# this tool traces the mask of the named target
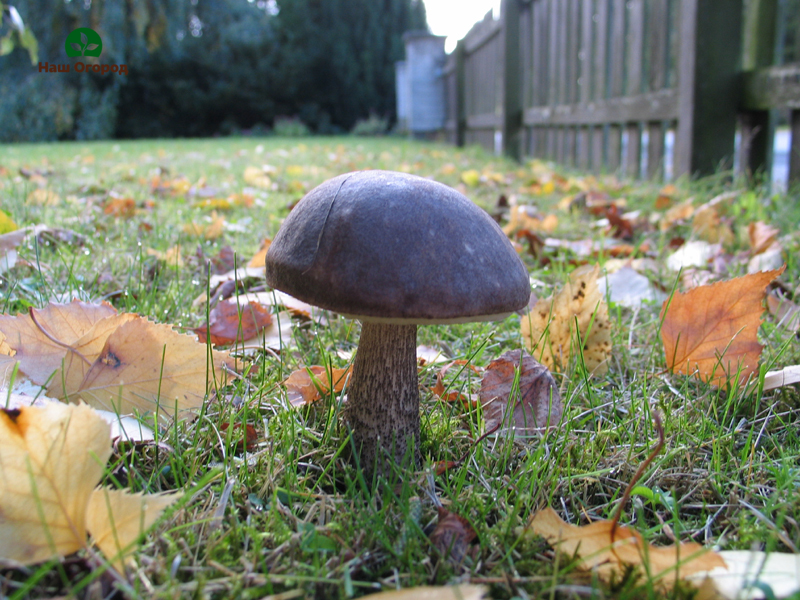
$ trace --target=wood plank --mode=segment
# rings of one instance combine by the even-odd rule
[[[751,110],[766,110],[774,108],[800,108],[800,62],[787,65],[764,68],[744,73],[743,80],[743,88],[742,107]]]
[[[627,139],[627,148],[625,164],[625,172],[628,177],[637,178],[641,177],[641,127],[639,123],[630,124],[626,127]]]
[[[549,10],[547,26],[548,35],[548,43],[547,52],[548,92],[545,104],[551,106],[558,104],[558,94],[559,90],[558,71],[558,12],[557,8],[562,3],[558,2],[548,2]]]
[[[612,0],[611,5],[611,18],[610,23],[611,27],[610,42],[610,66],[609,97],[618,97],[623,95],[624,89],[625,45],[625,24],[626,0]]]
[[[502,71],[503,85],[500,91],[502,96],[500,109],[502,113],[502,142],[504,154],[518,160],[521,156],[521,138],[523,105],[521,96],[522,86],[520,63],[520,13],[518,0],[504,0],[502,5],[503,15],[501,22],[503,26],[503,33],[502,37],[503,45],[502,52],[503,60]]]
[[[590,147],[591,131],[589,127],[582,127],[584,126],[578,128],[577,137],[577,165],[580,170],[588,170],[590,166]]]
[[[608,128],[607,155],[606,160],[606,167],[609,173],[617,173],[620,167],[621,163],[622,137],[622,127],[618,125],[610,125]]]
[[[533,3],[522,4],[520,11],[520,62],[522,91],[521,98],[523,110],[527,106],[532,106],[532,89],[534,76],[532,65],[532,49],[533,43],[532,22],[534,7]]]
[[[567,95],[565,99],[565,103],[573,103],[578,102],[580,95],[578,80],[580,72],[580,54],[581,32],[580,28],[581,6],[581,0],[568,0],[568,44],[567,59],[569,67],[568,78],[569,83]]]
[[[605,157],[605,128],[602,124],[592,129],[591,148],[591,166],[592,170],[599,172],[604,169]]]
[[[611,0],[597,0],[596,9],[593,17],[594,21],[593,60],[593,93],[592,97],[596,100],[604,99],[608,97],[607,75],[608,17],[608,2]]]
[[[663,166],[665,139],[665,129],[662,122],[652,122],[647,123],[648,137],[648,155],[646,169],[648,179],[660,179],[663,175]]]
[[[796,185],[800,180],[800,110],[792,110],[790,118],[791,134],[791,143],[789,157],[789,169],[788,186]]]
[[[626,86],[626,94],[634,96],[642,93],[642,76],[644,28],[644,0],[628,0],[627,7],[627,33]]]
[[[668,40],[666,34],[668,23],[668,11],[667,0],[651,0],[647,17],[647,27],[648,53],[646,66],[648,75],[646,88],[650,91],[657,91],[663,89],[666,83],[667,57],[667,48]]]
[[[592,0],[583,0],[581,14],[580,67],[579,78],[580,84],[579,101],[586,104],[593,96],[592,56],[593,40],[593,23],[592,19],[593,13]]]
[[[575,167],[576,163],[577,131],[576,127],[568,127],[566,130],[566,151],[565,164],[570,167]]]
[[[548,40],[548,16],[547,18],[549,3],[547,0],[540,0],[534,4],[536,12],[536,17],[533,34],[536,51],[534,67],[536,69],[535,74],[537,84],[534,90],[534,106],[546,106],[547,100],[549,79],[548,72],[547,48],[549,47]]]
[[[465,44],[465,50],[467,54],[472,54],[500,34],[501,28],[501,24],[499,20],[495,21],[487,14],[489,21],[484,18],[479,27],[477,24],[464,38]]]
[[[493,129],[501,127],[501,118],[493,112],[476,115],[468,115],[466,119],[468,129]]]
[[[589,125],[605,123],[623,123],[637,121],[669,120],[678,118],[678,92],[673,88],[636,96],[626,96],[610,99],[600,102],[593,102],[552,107],[531,107],[524,112],[524,123],[529,126],[543,124],[574,125]]]

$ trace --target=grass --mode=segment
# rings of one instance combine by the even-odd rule
[[[556,376],[565,402],[564,424],[528,444],[501,436],[473,443],[483,429],[479,412],[437,401],[431,394],[438,366],[421,369],[423,471],[379,482],[373,493],[353,466],[337,393],[303,409],[288,408],[281,382],[292,371],[306,365],[346,366],[358,340],[359,325],[335,316],[326,324],[296,321],[293,331],[296,346],[280,355],[258,354],[248,364],[251,373],[206,406],[200,419],[159,428],[159,444],[118,444],[107,469],[107,483],[149,492],[185,489],[187,498],[148,535],[138,551],[128,594],[151,598],[348,598],[399,587],[467,582],[487,584],[492,598],[662,598],[645,579],[627,576],[610,585],[575,570],[572,559],[557,556],[543,540],[523,532],[527,519],[548,504],[573,524],[611,517],[630,479],[657,439],[650,416],[657,410],[663,414],[666,447],[646,471],[622,519],[655,544],[692,540],[720,548],[794,551],[800,543],[800,401],[792,387],[763,393],[713,388],[694,379],[667,373],[658,333],[660,304],[633,309],[611,304],[614,349],[608,375],[589,379],[578,361]],[[182,329],[201,326],[206,308],[192,302],[207,289],[207,262],[229,244],[241,263],[255,253],[264,237],[273,237],[292,204],[313,186],[341,172],[364,168],[402,169],[460,187],[490,212],[501,194],[560,216],[555,238],[603,237],[586,211],[556,211],[563,192],[530,187],[537,168],[492,157],[481,151],[383,138],[227,139],[213,140],[74,143],[0,146],[0,207],[20,225],[43,224],[71,229],[86,238],[83,245],[43,240],[19,250],[25,262],[5,274],[0,289],[3,313],[12,314],[59,299],[108,300],[120,310],[137,312]],[[81,554],[39,567],[0,570],[0,595],[10,597],[113,596],[112,581],[88,554]],[[522,347],[517,315],[501,323],[420,327],[417,341],[482,367],[507,350]],[[800,273],[800,207],[795,196],[772,196],[756,187],[735,199],[727,215],[736,230],[759,218],[781,228],[788,270],[781,279],[794,287]],[[183,232],[184,224],[208,222],[209,210],[198,207],[199,195],[154,193],[153,181],[203,183],[219,198],[243,192],[254,195],[254,205],[223,212],[229,228],[220,239],[210,240]],[[478,536],[461,566],[440,559],[428,538],[438,515],[428,493],[473,524]],[[800,363],[800,343],[769,316],[761,330],[764,369]],[[677,225],[664,234],[655,229],[637,233],[633,243],[652,242],[652,280],[666,291],[675,287],[675,275],[663,267],[671,236],[692,237],[688,225]],[[576,183],[628,198],[628,207],[653,214],[659,186],[571,176]],[[553,255],[549,263],[522,253],[541,297],[562,284],[577,258],[568,254]],[[695,196],[695,206],[740,183],[719,177],[677,186],[680,197]],[[27,201],[37,184],[19,172],[41,171],[43,185],[61,198],[53,207]],[[272,187],[249,190],[243,178],[245,167],[268,165]],[[132,198],[138,210],[124,219],[104,212],[109,197]],[[148,253],[180,246],[186,264],[177,270]],[[253,425],[260,439],[251,451],[241,447],[233,423]],[[467,459],[430,483],[426,474],[435,463],[460,459]],[[485,174],[484,181],[469,189],[460,182],[461,173],[473,169]],[[477,388],[480,380],[458,377],[452,385]],[[688,599],[693,592],[679,588],[672,596]],[[740,236],[730,251],[745,248]],[[731,276],[743,269],[734,261]]]

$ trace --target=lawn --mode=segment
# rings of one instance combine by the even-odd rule
[[[485,368],[505,352],[524,348],[521,314],[500,322],[420,326],[417,343],[443,355],[420,365],[422,469],[371,483],[352,465],[342,407],[345,392],[323,390],[318,399],[293,402],[285,378],[304,367],[348,368],[358,344],[359,324],[334,314],[287,317],[280,347],[235,354],[238,378],[214,392],[195,419],[157,421],[145,410],[139,417],[157,433],[155,441],[115,443],[102,481],[107,485],[150,493],[183,490],[185,495],[156,525],[135,551],[124,594],[150,598],[351,598],[396,588],[461,583],[485,584],[490,598],[667,598],[654,582],[634,568],[604,582],[525,528],[531,516],[548,505],[575,525],[613,517],[634,474],[658,441],[654,413],[663,419],[664,448],[644,470],[620,518],[656,546],[691,540],[711,548],[797,552],[800,537],[800,397],[795,385],[762,390],[764,373],[800,363],[797,321],[778,310],[765,311],[758,336],[763,348],[752,386],[723,382],[717,386],[669,369],[661,337],[662,301],[699,282],[725,281],[746,274],[750,263],[766,256],[755,229],[766,227],[773,258],[788,266],[768,290],[789,310],[800,291],[800,202],[722,174],[696,182],[636,183],[557,170],[539,162],[516,163],[473,149],[401,140],[344,138],[234,138],[0,146],[0,209],[20,227],[42,224],[51,229],[20,244],[16,263],[1,274],[2,314],[13,315],[75,298],[91,303],[109,302],[120,312],[134,312],[188,334],[201,327],[221,294],[209,280],[248,263],[306,191],[338,174],[359,169],[389,169],[429,177],[458,189],[501,221],[528,268],[536,297],[541,300],[562,289],[577,266],[597,264],[610,275],[626,266],[645,278],[648,300],[613,301],[614,292],[633,293],[624,282],[606,286],[612,345],[605,372],[593,372],[580,351],[552,368],[565,407],[561,426],[521,440],[508,433],[489,434],[477,395]],[[99,553],[84,551],[39,565],[0,569],[1,597],[107,597],[123,580],[104,568]],[[430,539],[440,518],[437,503],[464,519],[477,535],[447,559]],[[711,253],[695,268],[672,269],[680,248]],[[250,273],[226,294],[266,291],[262,274]],[[695,591],[681,584],[669,597],[690,598]]]

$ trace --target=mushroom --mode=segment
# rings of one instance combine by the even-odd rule
[[[506,236],[487,213],[451,187],[421,177],[389,171],[359,171],[334,177],[309,192],[287,216],[265,256],[267,284],[311,304],[357,319],[362,323],[360,340],[349,384],[345,415],[362,469],[369,475],[386,472],[389,461],[406,466],[418,464],[420,433],[419,397],[416,352],[417,325],[499,320],[527,305],[530,293],[528,272]]]

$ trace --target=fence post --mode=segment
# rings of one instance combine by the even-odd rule
[[[749,0],[745,20],[743,66],[744,72],[774,65],[774,61],[778,6],[778,0]],[[769,172],[772,164],[772,145],[774,137],[775,120],[771,110],[748,110],[741,113],[742,135],[742,168],[749,178],[760,172]]]
[[[502,76],[503,76],[502,135],[504,153],[513,158],[519,160],[521,155],[521,134],[523,117],[520,60],[520,17],[519,0],[503,0],[501,7],[501,18],[504,54]]]
[[[455,62],[455,77],[456,83],[455,88],[455,142],[458,147],[463,147],[465,143],[466,119],[465,96],[465,76],[464,57],[465,51],[463,38],[457,42],[454,52]]]
[[[743,0],[682,0],[680,10],[678,80],[679,89],[678,110],[679,115],[674,158],[675,174],[692,176],[713,174],[720,168],[732,167],[740,85],[741,40]]]

